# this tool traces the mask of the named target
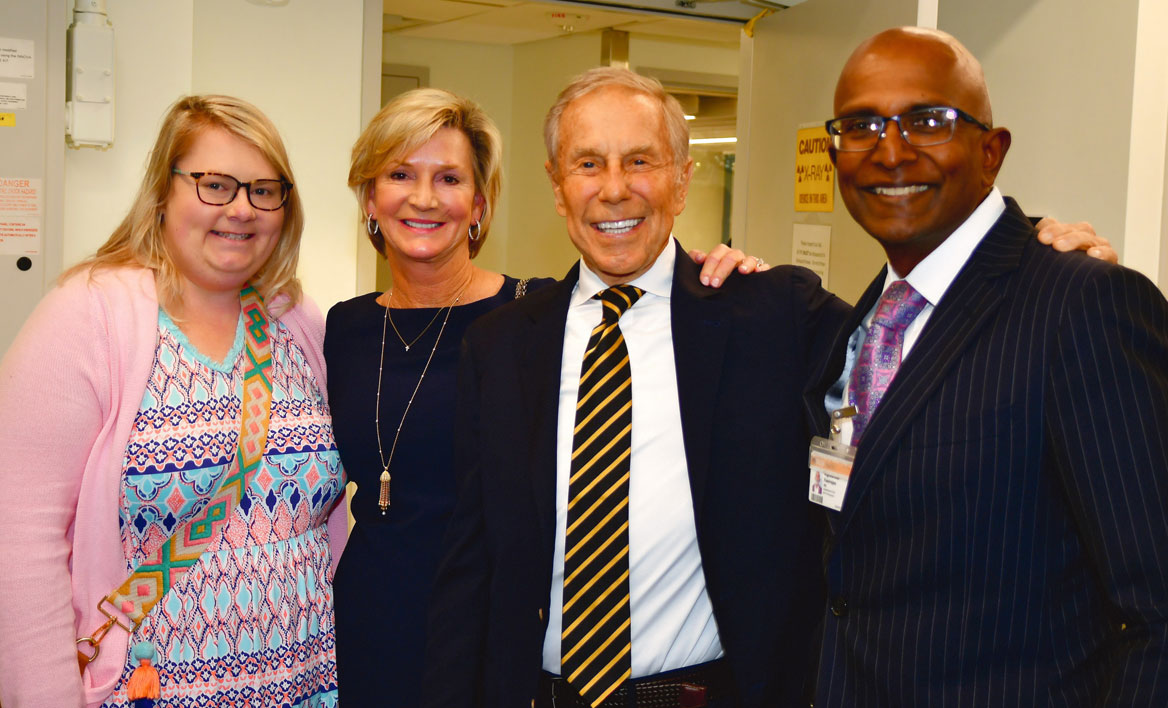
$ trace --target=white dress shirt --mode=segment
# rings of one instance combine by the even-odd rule
[[[632,378],[632,446],[629,491],[629,543],[631,626],[631,668],[634,679],[721,658],[722,649],[707,590],[697,540],[695,519],[683,438],[671,328],[670,298],[676,252],[671,239],[650,270],[630,283],[644,290],[642,298],[619,319],[629,356]],[[563,578],[570,461],[581,365],[592,329],[602,320],[602,304],[592,296],[609,287],[581,261],[579,281],[570,301],[565,330],[558,419],[555,552],[550,598],[549,621],[543,649],[543,669],[551,674],[560,674]]]
[[[901,354],[902,362],[906,359],[935,308],[983,238],[1005,211],[1005,201],[996,185],[969,217],[944,241],[914,268],[904,279],[927,300],[927,304],[906,329]],[[825,407],[828,414],[845,406],[849,392],[848,385],[855,362],[879,303],[876,302],[850,337],[844,370],[841,376],[825,395]],[[850,444],[852,430],[851,419],[842,419],[839,424],[841,432],[837,439]],[[893,282],[902,279],[889,263],[883,290],[887,290]]]

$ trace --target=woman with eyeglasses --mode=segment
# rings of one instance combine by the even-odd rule
[[[69,270],[33,313],[0,364],[0,678],[0,701],[6,708],[179,705],[238,706],[334,706],[336,694],[331,568],[344,542],[343,475],[330,424],[322,353],[323,323],[319,311],[303,297],[295,272],[304,217],[285,148],[274,126],[258,109],[236,98],[208,95],[182,98],[169,109],[147,164],[142,184],[126,218],[94,256]]]

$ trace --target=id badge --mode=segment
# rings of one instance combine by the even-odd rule
[[[809,454],[809,500],[834,511],[841,511],[854,462],[856,451],[856,447],[817,436],[812,439]]]

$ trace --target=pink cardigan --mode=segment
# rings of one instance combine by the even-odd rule
[[[82,680],[79,676],[74,641],[98,628],[105,618],[96,612],[97,601],[125,579],[125,562],[118,524],[122,459],[153,361],[157,339],[158,306],[152,271],[125,267],[75,276],[45,295],[0,363],[0,702],[6,708],[29,706],[63,708],[99,705],[112,691],[127,656],[128,635],[117,627],[110,631]],[[306,354],[322,394],[327,390],[322,350],[324,322],[316,306],[306,301],[279,316]],[[334,571],[346,538],[346,513],[339,502],[327,522]]]

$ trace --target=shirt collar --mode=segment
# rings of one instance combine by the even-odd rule
[[[937,305],[977,246],[1005,210],[1005,202],[1000,190],[995,186],[973,213],[944,241],[912,270],[905,280],[933,306]],[[900,278],[889,263],[884,289]]]
[[[671,238],[653,264],[651,268],[630,283],[649,293],[666,299],[670,298],[676,257],[675,241]],[[570,305],[575,306],[589,300],[596,294],[610,287],[600,277],[587,266],[581,258],[577,285],[573,292]]]

